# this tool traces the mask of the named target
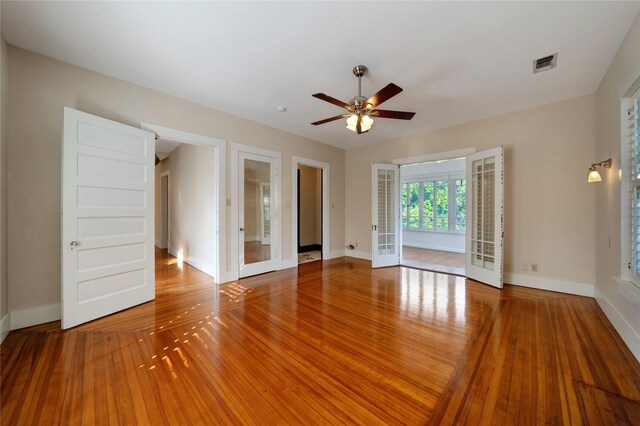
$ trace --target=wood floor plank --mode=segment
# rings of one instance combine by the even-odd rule
[[[57,322],[11,332],[0,348],[0,424],[440,424],[637,424],[640,395],[640,367],[593,299],[512,286],[500,290],[458,277],[402,267],[372,269],[368,261],[346,258],[302,264],[297,268],[257,276],[219,286],[213,285],[212,278],[158,250],[156,264],[157,289],[156,300],[63,332]]]

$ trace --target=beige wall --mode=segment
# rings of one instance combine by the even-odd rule
[[[503,145],[505,154],[505,276],[507,280],[515,278],[519,280],[546,278],[574,283],[593,284],[595,273],[594,261],[595,187],[586,184],[587,167],[594,159],[594,128],[595,96],[590,95],[573,99],[397,140],[391,143],[369,146],[347,151],[346,164],[346,243],[357,243],[360,256],[369,256],[371,252],[371,163],[376,162],[389,162],[394,159],[474,147],[480,150]],[[538,263],[538,274],[520,272],[521,263]]]
[[[592,162],[613,158],[612,170],[600,172],[604,181],[593,185],[597,194],[594,206],[596,213],[595,240],[596,260],[596,296],[601,306],[616,328],[636,355],[640,359],[640,305],[631,303],[618,289],[616,279],[621,276],[621,265],[623,261],[621,257],[621,196],[619,174],[621,163],[621,131],[620,102],[622,97],[640,75],[640,15],[632,25],[630,30],[619,49],[596,92],[596,152]]]
[[[215,272],[215,231],[214,227],[215,207],[215,175],[213,166],[215,161],[215,154],[214,149],[186,144],[182,144],[171,152],[169,159],[170,180],[169,185],[169,252],[176,256],[180,250],[183,254],[186,262],[213,276]]]
[[[321,244],[322,240],[321,229],[321,215],[322,211],[321,190],[321,169],[314,168],[303,165],[299,165],[300,175],[300,214],[299,218],[300,226],[300,245],[304,246],[317,244]]]
[[[154,124],[281,152],[283,156],[282,169],[282,224],[291,223],[292,155],[300,156],[331,164],[331,241],[333,250],[342,250],[344,246],[344,151],[339,149],[199,105],[10,46],[9,51],[9,77],[8,156],[11,160],[8,165],[9,265],[9,311],[60,303],[60,166],[63,105],[137,127],[143,122]],[[284,226],[282,232],[282,256],[284,261],[292,261],[291,227]],[[230,194],[231,177],[227,175],[227,193]],[[227,227],[227,241],[230,241],[230,222]],[[230,149],[227,149],[227,165],[230,161]],[[226,218],[230,221],[230,207]]]
[[[2,320],[8,312],[8,296],[7,229],[7,152],[7,123],[6,118],[7,114],[8,84],[8,47],[3,37],[0,36],[0,78],[1,82],[0,93],[0,187],[0,320]]]

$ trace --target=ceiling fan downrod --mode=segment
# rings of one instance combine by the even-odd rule
[[[358,96],[354,97],[349,103],[354,107],[354,111],[360,114],[362,109],[363,111],[366,107],[367,98],[363,97],[361,93],[361,80],[362,76],[366,73],[367,67],[363,65],[358,65],[353,68],[353,73],[358,79]]]

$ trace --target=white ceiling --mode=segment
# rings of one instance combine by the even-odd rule
[[[271,2],[2,2],[2,31],[8,43],[16,46],[342,148],[355,147],[557,101],[594,92],[639,9],[640,2]],[[308,123],[339,114],[340,108],[310,97],[320,91],[347,102],[357,91],[357,81],[350,71],[356,64],[368,65],[370,72],[363,80],[363,94],[369,96],[392,81],[405,90],[381,108],[413,111],[417,113],[411,122],[377,119],[371,132],[359,136],[345,129],[342,120],[316,127]],[[532,60],[559,51],[557,69],[532,75]],[[287,113],[278,112],[277,105],[287,106]]]
[[[161,160],[162,160],[168,157],[172,151],[183,143],[175,141],[167,139],[159,138],[155,140],[155,152]]]

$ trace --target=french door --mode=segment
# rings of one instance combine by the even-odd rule
[[[372,169],[372,264],[373,268],[399,265],[400,255],[400,224],[399,165],[374,163]]]
[[[238,206],[239,227],[238,231],[239,257],[239,274],[240,278],[276,270],[276,247],[273,243],[272,233],[274,218],[274,211],[272,207],[274,203],[272,190],[275,186],[276,176],[276,158],[245,152],[239,152],[238,157],[239,162],[238,173]]]
[[[66,329],[153,299],[155,295],[154,242],[153,238],[154,220],[154,179],[155,139],[153,133],[65,107],[63,129],[62,196],[62,328]]]
[[[503,147],[499,146],[485,151],[475,153],[466,157],[466,178],[467,183],[466,204],[467,208],[466,245],[466,276],[471,279],[491,285],[499,288],[503,288]]]

